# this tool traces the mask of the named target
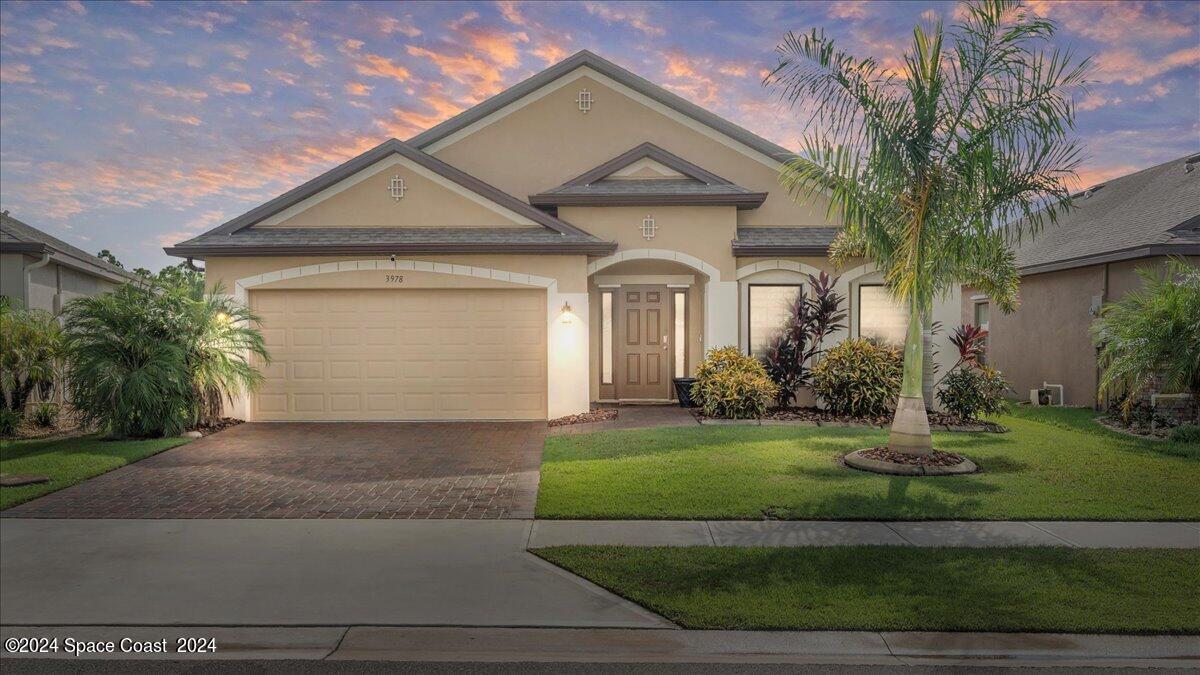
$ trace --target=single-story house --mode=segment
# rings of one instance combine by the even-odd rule
[[[1019,309],[1007,315],[991,309],[988,298],[967,287],[963,288],[961,320],[988,328],[988,362],[1003,372],[1021,400],[1046,384],[1061,385],[1062,398],[1068,406],[1098,406],[1097,393],[1099,377],[1098,352],[1089,330],[1103,305],[1142,287],[1137,269],[1162,265],[1168,256],[1179,256],[1193,263],[1200,263],[1200,154],[1193,154],[1096,185],[1074,196],[1075,208],[1053,225],[1049,224],[1034,237],[1024,237],[1014,251],[1021,276]],[[1059,388],[1050,388],[1052,402],[1059,403]]]
[[[19,306],[34,309],[42,309],[57,314],[68,301],[78,297],[96,295],[110,290],[124,283],[138,280],[135,275],[14,218],[6,211],[0,214],[0,294],[13,299]]]
[[[168,254],[204,261],[209,288],[219,284],[259,314],[272,361],[265,369],[265,384],[232,412],[253,420],[543,419],[587,411],[591,402],[669,402],[674,396],[671,378],[692,373],[708,347],[735,345],[755,354],[781,323],[784,303],[817,271],[834,271],[825,255],[839,224],[828,218],[826,200],[796,201],[779,185],[778,170],[793,153],[586,50],[405,141],[392,139],[198,237],[167,248]],[[889,298],[871,262],[859,260],[838,271],[840,289],[849,299],[849,334],[902,341],[907,314]],[[934,316],[947,325],[958,320],[957,293]]]

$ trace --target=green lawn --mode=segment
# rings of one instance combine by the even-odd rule
[[[689,629],[1002,631],[1114,633],[1200,633],[1200,550],[1095,550],[1035,548],[997,548],[989,549],[886,547],[786,548],[648,548],[575,546],[534,550],[537,555],[642,605]]]
[[[935,446],[967,455],[982,467],[983,473],[969,476],[907,478],[875,475],[838,466],[837,457],[853,450],[885,442],[885,430],[836,428],[716,426],[603,432],[549,437],[543,458],[537,516],[541,518],[794,519],[959,519],[1200,520],[1200,447],[1141,440],[1110,432],[1092,421],[1092,412],[1084,410],[1019,408],[997,420],[1012,429],[1006,434],[935,433]]]
[[[188,439],[175,438],[105,441],[93,435],[66,439],[28,440],[0,440],[0,472],[8,474],[34,474],[50,476],[51,482],[19,487],[0,487],[0,509],[5,509],[45,494],[53,492],[184,443]]]

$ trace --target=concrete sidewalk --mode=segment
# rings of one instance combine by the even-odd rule
[[[483,663],[528,662],[557,663],[670,663],[793,664],[1149,667],[1200,668],[1200,636],[1125,636],[1103,635],[898,632],[697,631],[608,629],[400,628],[361,626],[235,628],[231,627],[6,627],[0,628],[2,639],[29,637],[118,642],[124,638],[147,642],[165,639],[173,647],[179,637],[212,637],[218,649],[212,654],[98,655],[71,658],[225,660],[346,660]],[[63,653],[37,656],[5,653],[3,658],[66,658]]]
[[[986,547],[1001,546],[1045,546],[1091,548],[1200,548],[1200,522],[1035,522],[937,521],[907,522],[832,521],[662,521],[536,520],[529,541],[530,548],[564,545],[693,546],[787,547],[802,546],[886,545]]]
[[[638,606],[543,561],[525,550],[532,521],[192,520],[60,520],[0,518],[0,625],[218,625],[241,626],[417,625],[670,628],[674,625]]]

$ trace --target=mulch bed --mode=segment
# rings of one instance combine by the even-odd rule
[[[887,428],[892,424],[892,415],[872,417],[839,416],[822,409],[810,406],[802,407],[770,408],[761,419],[776,421],[802,421],[829,424],[834,423],[855,426],[863,426]],[[966,420],[941,412],[929,411],[928,416],[930,428],[934,430],[972,431],[1000,433],[1009,431],[1001,425],[980,420]],[[696,408],[692,412],[700,419],[709,419]]]
[[[198,431],[202,436],[206,436],[214,434],[229,428],[243,423],[244,421],[240,419],[226,417],[213,424],[203,425],[188,429],[188,431]]]
[[[552,427],[608,421],[617,419],[618,415],[618,409],[597,409],[590,412],[566,416],[549,420],[547,426]]]
[[[884,462],[916,466],[955,466],[961,463],[966,459],[958,454],[935,450],[926,455],[912,455],[890,451],[886,446],[878,446],[859,453],[866,458]]]

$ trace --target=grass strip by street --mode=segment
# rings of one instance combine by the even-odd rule
[[[1110,431],[1096,423],[1090,410],[1017,408],[996,420],[1012,430],[1008,433],[934,433],[937,448],[967,456],[983,468],[980,474],[950,477],[890,477],[852,470],[837,463],[844,453],[885,442],[886,429],[747,426],[667,428],[553,436],[546,441],[537,508],[538,518],[583,519],[756,519],[909,520],[936,519],[979,520],[1200,520],[1200,447],[1135,438]]]
[[[1053,632],[1142,634],[1194,634],[1200,632],[1200,550],[1000,548],[987,549],[884,547],[771,548],[563,546],[533,550],[535,554],[690,629]]]
[[[49,476],[50,482],[17,487],[0,487],[0,509],[5,509],[80,482],[185,443],[189,439],[177,438],[163,438],[139,440],[105,440],[95,435],[69,438],[18,440],[0,440],[0,472],[7,474],[33,474]]]

